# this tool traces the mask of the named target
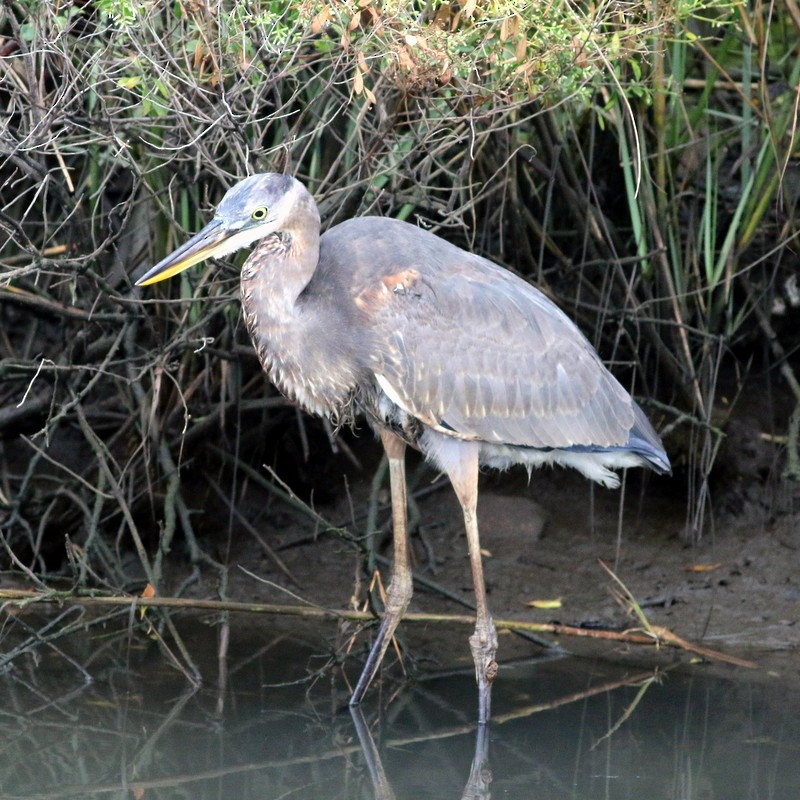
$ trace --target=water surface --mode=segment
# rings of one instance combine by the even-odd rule
[[[185,641],[206,680],[195,690],[155,641],[93,630],[65,645],[43,646],[14,660],[0,676],[0,798],[208,798],[236,800],[294,798],[489,798],[658,798],[748,800],[800,797],[800,694],[764,677],[709,678],[702,667],[653,677],[653,672],[576,659],[504,665],[495,691],[493,724],[484,738],[474,725],[476,690],[469,671],[401,685],[387,681],[381,691],[372,691],[361,715],[353,717],[346,708],[344,686],[334,670],[306,679],[329,661],[299,636],[271,637],[260,628],[232,632],[226,658],[219,658],[220,628],[193,624]],[[13,644],[7,636],[2,643],[6,653]]]

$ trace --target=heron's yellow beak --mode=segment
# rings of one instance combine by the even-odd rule
[[[231,237],[236,235],[237,231],[232,231],[225,227],[221,220],[214,219],[207,226],[168,256],[153,267],[144,275],[136,281],[135,286],[146,286],[169,278],[208,258],[229,253],[231,249],[226,245]]]

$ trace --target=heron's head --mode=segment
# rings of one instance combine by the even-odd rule
[[[248,177],[231,188],[222,199],[212,220],[198,233],[151,269],[135,282],[137,286],[149,285],[169,278],[200,262],[212,257],[221,257],[248,246],[260,239],[287,226],[299,203],[311,201],[310,196],[301,183],[290,176],[272,173],[265,173]]]

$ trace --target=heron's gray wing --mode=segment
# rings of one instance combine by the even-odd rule
[[[379,385],[396,404],[426,424],[461,438],[544,448],[577,445],[624,446],[634,423],[634,405],[629,395],[602,364],[591,346],[570,319],[538,290],[490,262],[436,240],[428,253],[417,243],[413,267],[382,275],[359,293],[355,303],[369,318],[377,345],[375,371]]]

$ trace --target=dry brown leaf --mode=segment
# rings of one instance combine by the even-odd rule
[[[526,58],[528,41],[525,32],[520,37],[517,43],[515,51],[515,57],[517,61],[522,61]]]
[[[409,52],[405,47],[401,49],[398,49],[397,54],[399,65],[403,70],[410,71],[415,67],[415,63]]]
[[[510,34],[510,17],[505,17],[501,23],[500,34],[500,39],[503,43],[509,38]]]
[[[312,34],[319,34],[331,18],[331,11],[328,6],[324,6],[314,17],[311,22],[310,29]]]
[[[152,598],[156,596],[156,591],[152,584],[147,583],[142,592],[140,597],[145,598]],[[140,619],[144,620],[147,611],[147,607],[143,604],[139,609],[139,613]]]

